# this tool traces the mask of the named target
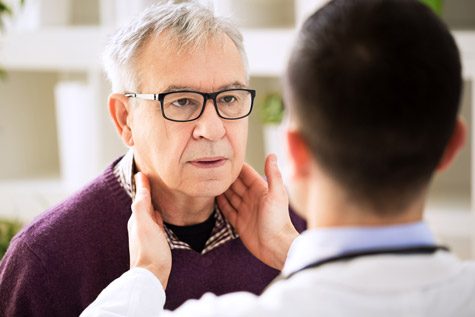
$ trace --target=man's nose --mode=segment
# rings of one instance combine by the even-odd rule
[[[225,131],[223,119],[219,117],[216,109],[214,105],[213,100],[209,99],[206,103],[202,115],[195,121],[196,123],[195,129],[193,131],[193,137],[196,139],[204,138],[213,141],[221,139],[225,135]]]

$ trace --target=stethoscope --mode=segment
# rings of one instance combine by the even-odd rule
[[[438,251],[444,251],[449,252],[449,249],[444,246],[431,245],[433,246],[421,245],[423,246],[417,246],[397,248],[377,249],[363,250],[348,252],[339,255],[318,260],[307,265],[296,271],[284,276],[280,276],[278,280],[291,278],[294,275],[306,270],[315,268],[331,263],[346,261],[351,260],[362,257],[377,255],[403,255],[432,254]]]

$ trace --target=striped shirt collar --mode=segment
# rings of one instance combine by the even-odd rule
[[[238,238],[238,235],[223,215],[216,204],[214,210],[215,224],[209,237],[201,254],[205,254],[222,245],[234,239]],[[133,200],[135,196],[135,182],[133,176],[136,171],[133,152],[131,148],[122,159],[118,162],[114,168],[114,172],[120,184]],[[165,225],[165,231],[167,235],[167,239],[171,249],[192,250],[188,243],[181,241],[172,230]]]

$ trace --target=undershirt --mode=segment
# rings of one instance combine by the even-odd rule
[[[215,224],[216,219],[214,213],[211,213],[210,217],[202,223],[186,226],[178,226],[166,223],[165,224],[181,241],[185,242],[195,251],[201,253],[205,246],[207,241],[210,237]]]

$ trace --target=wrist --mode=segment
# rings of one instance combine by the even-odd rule
[[[137,267],[140,267],[145,269],[149,271],[154,274],[157,279],[158,279],[163,287],[163,289],[166,289],[168,281],[169,275],[169,269],[168,272],[165,268],[161,268],[154,265],[152,264],[148,264],[150,265],[137,265]]]
[[[278,248],[274,253],[274,261],[272,267],[273,267],[281,272],[286,261],[289,250],[294,240],[298,237],[299,233],[298,233],[293,226],[292,228],[288,230],[284,233],[280,235],[280,239],[276,245]]]

